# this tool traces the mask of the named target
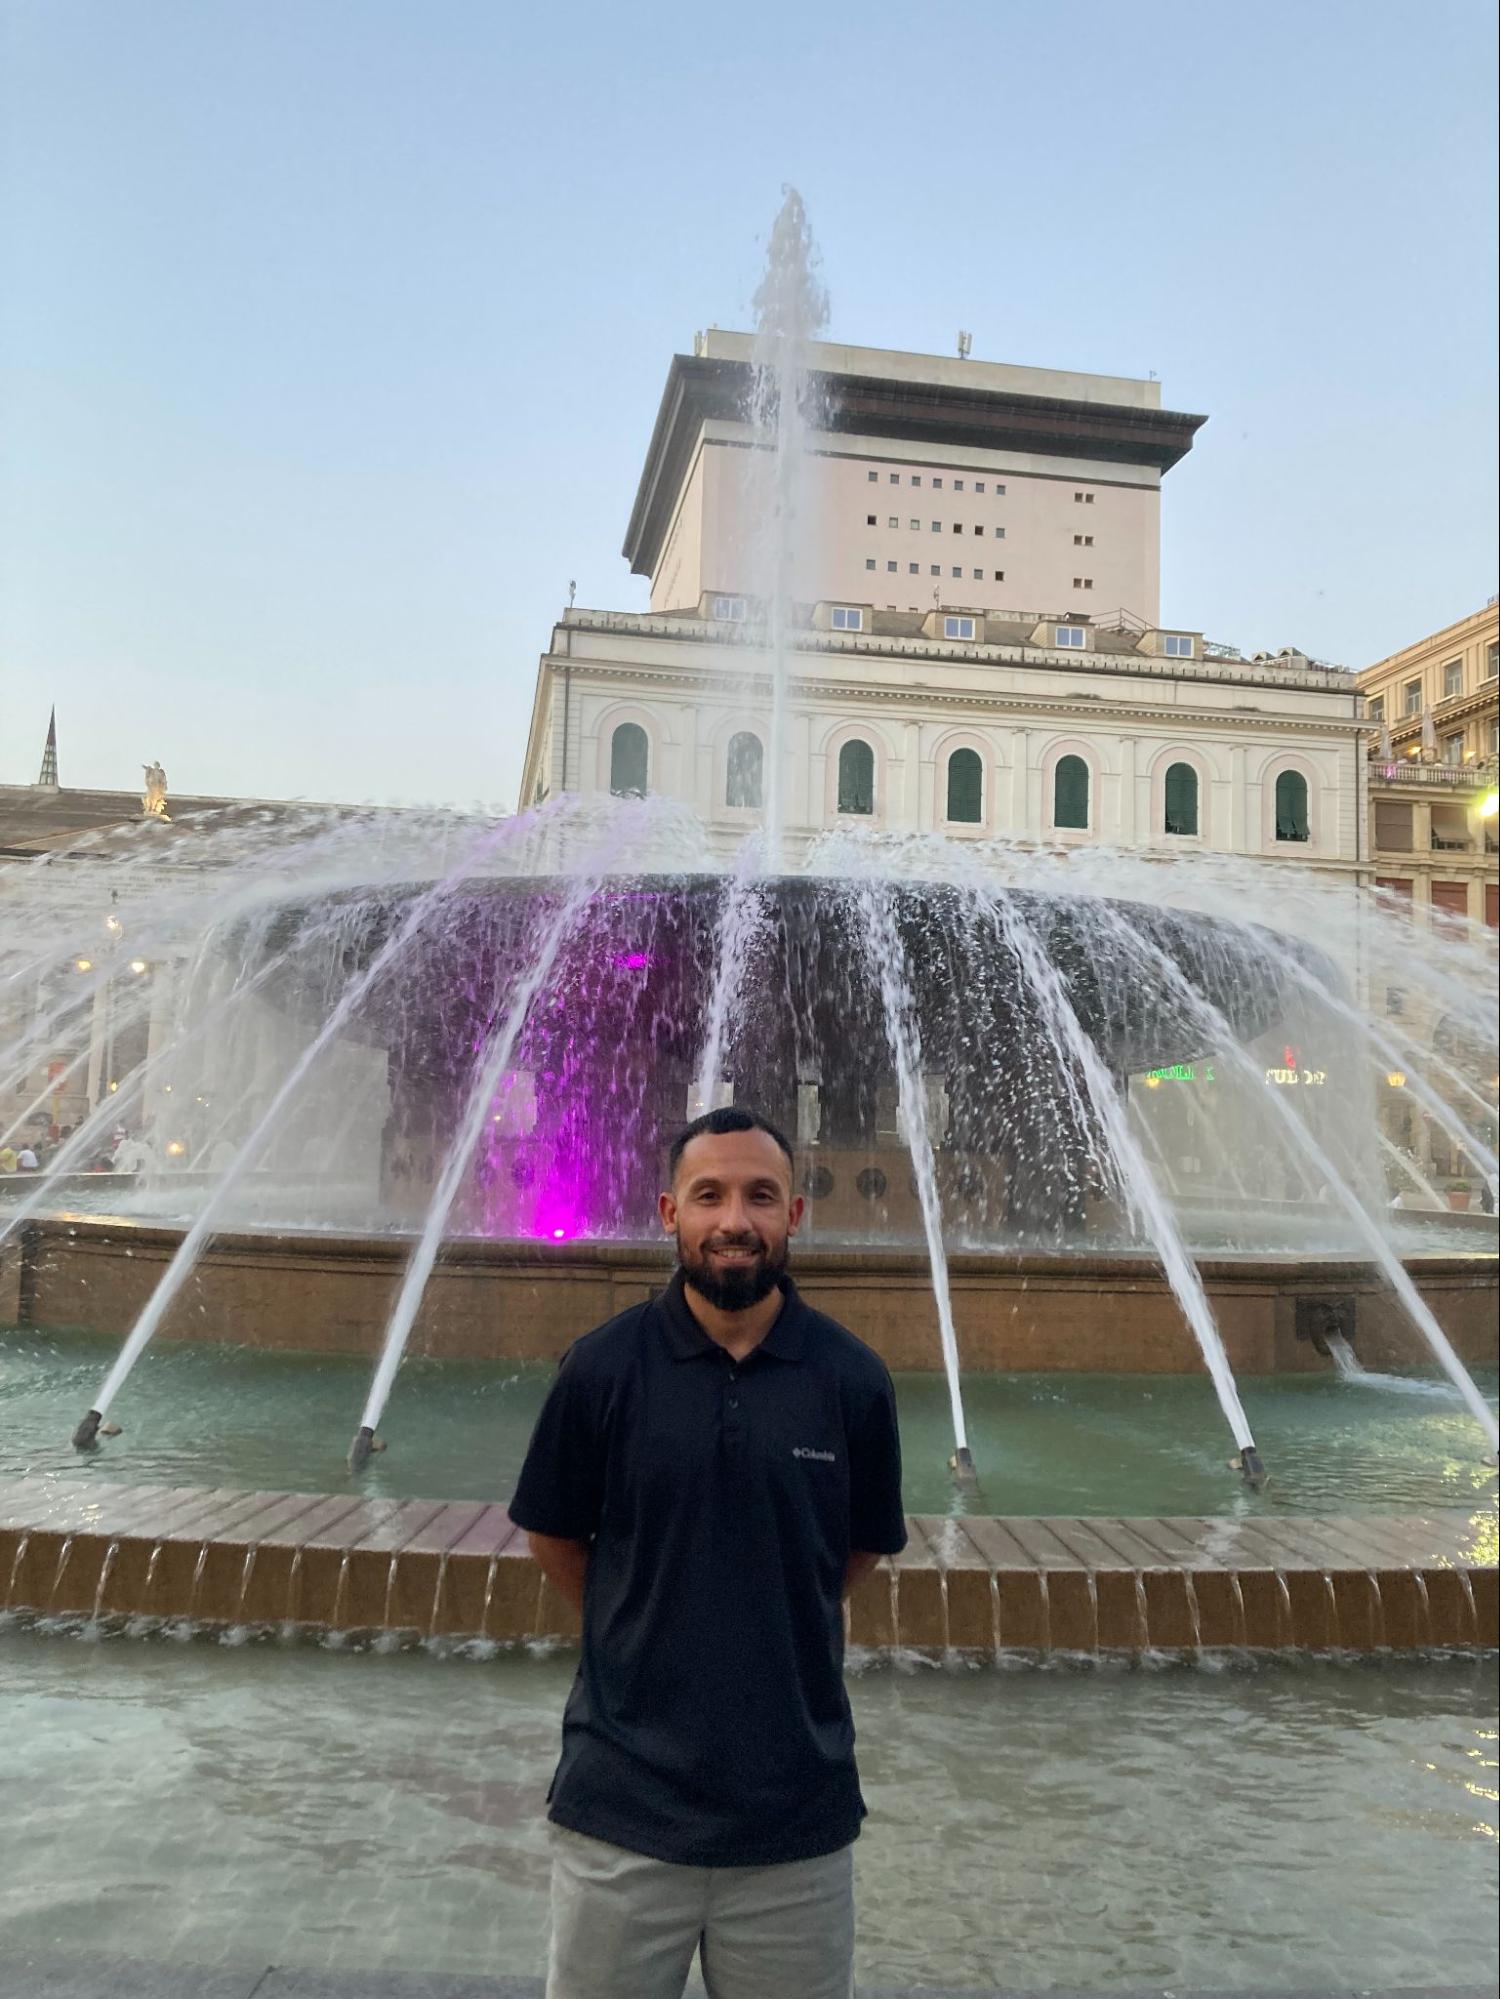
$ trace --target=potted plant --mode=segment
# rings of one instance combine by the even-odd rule
[[[1450,1208],[1456,1212],[1465,1212],[1469,1209],[1471,1190],[1470,1184],[1464,1180],[1457,1180],[1449,1184],[1447,1195]]]

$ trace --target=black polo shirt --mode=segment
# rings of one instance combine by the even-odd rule
[[[854,1762],[854,1728],[843,1680],[842,1587],[850,1551],[897,1553],[905,1544],[894,1392],[883,1361],[841,1325],[808,1307],[787,1280],[782,1310],[761,1345],[739,1363],[708,1338],[687,1308],[680,1271],[662,1298],[629,1310],[577,1341],[566,1354],[538,1421],[509,1512],[523,1529],[590,1542],[580,1665],[564,1714],[562,1755],[549,1797],[554,1822],[667,1862],[716,1866],[776,1864],[830,1853],[853,1840],[865,1811]]]

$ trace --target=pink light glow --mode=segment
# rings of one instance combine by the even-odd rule
[[[617,954],[613,960],[616,969],[641,970],[649,968],[651,961],[649,953],[639,952]]]

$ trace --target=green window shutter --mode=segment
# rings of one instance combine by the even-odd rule
[[[753,732],[741,731],[732,737],[728,747],[727,768],[726,804],[732,807],[761,808],[763,801],[763,745]]]
[[[947,819],[950,823],[981,824],[983,815],[983,767],[979,756],[973,749],[961,748],[954,751],[948,760],[947,773]]]
[[[1054,779],[1054,825],[1058,828],[1087,830],[1089,826],[1089,802],[1090,772],[1083,759],[1075,755],[1066,755],[1057,763]]]
[[[610,791],[617,796],[645,796],[648,786],[649,747],[645,730],[635,723],[624,723],[616,727],[611,738]]]
[[[1309,838],[1307,782],[1297,771],[1284,771],[1277,776],[1275,791],[1275,836],[1278,841],[1306,842]]]
[[[847,814],[872,815],[874,811],[874,751],[868,743],[857,738],[845,743],[840,750],[838,768],[838,812]]]
[[[1199,785],[1197,773],[1191,765],[1180,762],[1169,767],[1165,781],[1165,831],[1169,834],[1195,836],[1199,833]]]

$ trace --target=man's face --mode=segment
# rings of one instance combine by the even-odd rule
[[[755,1130],[717,1135],[705,1132],[692,1140],[682,1154],[673,1188],[659,1198],[662,1225],[676,1237],[680,1265],[688,1282],[709,1303],[722,1311],[741,1311],[761,1301],[774,1288],[787,1263],[789,1242],[801,1220],[804,1203],[792,1193],[790,1164],[779,1145],[765,1132]]]

